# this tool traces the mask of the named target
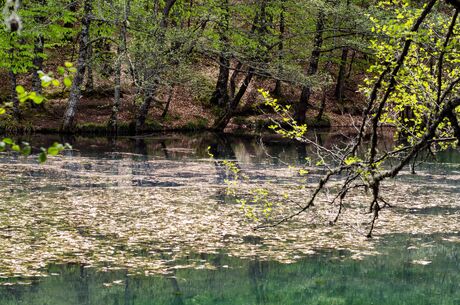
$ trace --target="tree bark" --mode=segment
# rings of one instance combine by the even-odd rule
[[[114,96],[113,105],[112,109],[111,116],[108,123],[108,127],[111,133],[117,134],[118,130],[118,115],[121,105],[121,86],[122,66],[123,58],[126,52],[127,44],[127,27],[128,19],[130,12],[130,0],[127,0],[124,12],[123,22],[122,22],[120,30],[120,41],[117,48],[117,58],[115,70],[115,77]]]
[[[42,55],[43,57],[44,49],[44,38],[41,34],[35,39],[34,52],[33,64],[34,66],[33,70],[32,85],[32,90],[38,94],[42,94],[42,89],[41,80],[39,76],[38,71],[42,71],[43,69],[43,63],[44,61]]]
[[[307,72],[307,76],[313,76],[317,74],[319,64],[321,48],[323,44],[323,33],[325,25],[325,14],[323,9],[320,9],[316,25],[316,32],[315,36],[313,49],[311,55],[309,65]],[[295,105],[294,110],[294,118],[298,124],[306,124],[306,112],[308,109],[310,98],[312,91],[311,84],[303,86],[299,102]]]
[[[145,89],[144,97],[143,102],[138,110],[138,112],[136,116],[136,120],[135,127],[136,134],[140,133],[144,127],[148,114],[151,105],[154,100],[155,89],[154,87],[150,87]]]
[[[80,36],[79,49],[79,57],[77,63],[77,71],[72,82],[67,108],[64,115],[63,123],[60,130],[65,133],[72,133],[75,127],[74,122],[77,106],[80,100],[81,90],[81,86],[85,75],[88,46],[90,42],[89,34],[91,21],[92,9],[92,0],[84,0],[84,16],[82,20],[82,28]]]
[[[20,120],[21,116],[20,110],[19,107],[19,101],[16,89],[17,85],[17,74],[10,70],[9,73],[10,82],[11,94],[11,101],[13,105],[13,117],[18,121]]]
[[[86,68],[87,66],[86,73],[86,78],[85,91],[87,94],[91,94],[94,90],[94,78],[92,66],[93,48],[92,44],[90,43],[89,42],[87,49]]]
[[[228,43],[229,15],[229,11],[228,0],[222,0],[220,8],[223,12],[223,16],[218,25],[219,38],[221,45],[221,49],[219,57],[219,75],[217,81],[215,90],[211,98],[210,103],[221,108],[228,104],[229,99],[228,86],[230,71],[230,61],[228,53]]]
[[[254,75],[254,68],[249,68],[248,72],[239,89],[237,94],[229,101],[227,108],[225,112],[213,125],[213,129],[219,131],[223,131],[228,124],[233,115],[236,110],[250,83]]]
[[[340,62],[335,91],[335,96],[337,100],[338,103],[343,103],[344,92],[346,71],[349,49],[346,47],[342,49],[341,61]]]
[[[283,51],[284,53],[284,47],[285,25],[285,0],[282,0],[281,6],[280,19],[279,31],[280,31],[279,39],[280,41],[278,47],[278,53],[279,51],[278,58],[279,62],[278,67],[278,73],[283,76],[283,66],[282,62],[284,57]],[[281,96],[282,94],[282,83],[280,79],[277,79],[275,85],[275,89],[274,87],[273,94],[276,96]]]

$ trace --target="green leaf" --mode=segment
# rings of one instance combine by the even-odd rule
[[[57,68],[57,72],[61,75],[64,75],[65,73],[65,68],[60,66]]]
[[[38,157],[40,163],[42,163],[46,162],[47,158],[47,154],[45,152],[41,152]]]
[[[19,85],[17,86],[16,87],[16,92],[19,94],[24,94],[25,92],[25,90],[23,86]]]
[[[14,144],[11,148],[13,151],[20,152],[21,150],[20,146],[16,144]]]
[[[32,101],[36,104],[40,104],[44,101],[44,97],[40,95],[36,95],[32,97],[31,96]]]
[[[10,138],[5,138],[1,141],[4,143],[10,145],[14,144],[14,141]]]
[[[55,155],[59,154],[60,150],[56,147],[52,146],[53,147],[49,147],[47,151],[49,155],[53,156],[57,156]]]
[[[2,107],[0,107],[0,115],[2,115],[6,113],[6,109]]]
[[[28,145],[27,145],[23,147],[21,151],[21,153],[25,156],[30,155],[31,151],[31,147]]]
[[[65,67],[69,68],[73,67],[73,64],[70,62],[65,62],[64,66],[65,64]]]
[[[60,86],[60,84],[59,80],[54,79],[53,81],[52,79],[52,85],[56,87]]]
[[[70,78],[67,77],[63,79],[65,80],[63,81],[65,86],[68,88],[71,87],[72,83],[72,80],[71,82]]]

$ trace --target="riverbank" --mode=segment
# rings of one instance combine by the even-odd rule
[[[205,102],[198,100],[190,94],[187,94],[187,88],[176,88],[171,99],[168,111],[164,115],[164,106],[158,100],[149,112],[145,125],[139,134],[146,134],[154,132],[192,131],[202,131],[211,130],[212,125],[218,115],[218,111]],[[53,134],[59,134],[63,116],[67,103],[67,96],[63,93],[59,95],[54,93],[46,95],[48,100],[39,107],[28,104],[21,105],[22,116],[19,122],[12,119],[3,119],[0,123],[0,132],[10,134],[28,134],[32,133]],[[75,134],[82,135],[106,135],[110,134],[107,123],[112,111],[112,89],[107,87],[102,87],[90,93],[84,93],[77,112]],[[231,133],[252,133],[269,132],[269,127],[272,123],[274,115],[267,110],[259,96],[250,93],[243,106],[231,120],[225,131]],[[316,120],[317,110],[311,109],[307,114],[309,128],[351,127],[356,125],[361,116],[346,114],[337,114],[331,101],[330,105],[326,105],[326,110],[321,120]],[[134,120],[137,108],[135,93],[125,88],[123,95],[123,103],[119,113],[118,136],[135,135]]]

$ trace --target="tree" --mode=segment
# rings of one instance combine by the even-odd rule
[[[92,9],[93,0],[84,0],[84,12],[82,20],[82,24],[79,43],[79,52],[77,66],[77,71],[73,79],[67,106],[64,116],[61,131],[67,133],[72,132],[75,126],[74,120],[75,118],[77,106],[80,100],[81,86],[83,83],[85,73],[87,66],[88,54],[90,42],[90,29],[93,7]]]
[[[374,63],[369,70],[371,74],[367,81],[368,86],[365,90],[368,100],[358,133],[345,148],[329,149],[305,136],[307,126],[298,124],[296,118],[291,117],[289,108],[281,105],[266,92],[262,91],[268,105],[272,106],[282,118],[282,123],[277,122],[271,127],[280,134],[314,146],[319,152],[319,165],[323,167],[326,173],[312,190],[305,203],[295,212],[260,226],[275,226],[292,219],[310,209],[314,204],[320,193],[327,192],[334,194],[331,203],[337,207],[337,215],[331,224],[337,221],[351,191],[360,190],[371,194],[368,210],[371,215],[368,237],[372,236],[375,224],[381,210],[390,206],[381,191],[381,182],[396,177],[402,169],[409,165],[419,156],[426,153],[433,153],[459,144],[460,138],[460,127],[459,123],[460,107],[460,69],[458,65],[460,54],[457,49],[460,44],[459,38],[453,34],[460,29],[458,22],[458,6],[449,1],[431,0],[419,7],[403,0],[389,2],[383,2],[378,6],[383,10],[397,13],[390,16],[386,14],[381,18],[371,16],[375,38],[371,43],[375,53]],[[404,134],[404,141],[395,143],[393,147],[379,152],[378,146],[381,140],[379,127],[383,124],[392,124],[397,135]],[[370,139],[367,152],[363,154],[358,153],[368,136]],[[410,119],[404,115],[409,107],[413,115]],[[440,38],[433,33],[443,33]],[[340,181],[339,188],[334,181]]]

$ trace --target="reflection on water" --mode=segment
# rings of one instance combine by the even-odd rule
[[[209,262],[214,266],[214,270],[204,269],[177,269],[169,276],[129,276],[125,271],[101,272],[75,265],[49,267],[50,277],[41,279],[28,285],[0,287],[0,301],[2,305],[17,305],[21,304],[36,305],[52,304],[57,305],[94,305],[193,304],[208,305],[227,304],[232,305],[255,304],[319,304],[323,305],[338,304],[386,304],[390,305],[399,304],[427,305],[442,304],[458,304],[460,300],[460,260],[459,256],[460,244],[443,241],[443,236],[426,237],[420,236],[394,235],[382,240],[378,249],[383,255],[367,257],[362,260],[351,260],[345,251],[322,252],[304,259],[294,264],[283,264],[254,259],[250,260],[241,260],[221,254],[189,256],[188,261]]]
[[[376,232],[380,239],[370,241],[364,237],[369,218],[364,204],[369,199],[363,194],[352,197],[337,227],[330,226],[328,221],[336,215],[326,203],[327,197],[320,197],[316,206],[311,212],[277,228],[255,231],[226,192],[225,180],[230,176],[220,160],[233,159],[242,171],[250,177],[250,187],[266,187],[279,196],[288,191],[293,196],[276,209],[285,212],[297,208],[297,203],[303,201],[309,189],[300,189],[298,173],[288,165],[303,165],[308,157],[314,158],[312,147],[274,138],[261,140],[248,137],[228,137],[212,134],[187,135],[171,134],[140,138],[124,138],[118,139],[88,138],[68,139],[75,149],[42,165],[37,164],[36,159],[5,155],[0,156],[0,245],[0,282],[0,304],[109,304],[372,304],[435,304],[459,304],[458,258],[460,223],[460,205],[458,201],[460,172],[460,153],[452,151],[439,155],[441,163],[428,162],[417,167],[418,176],[405,172],[396,180],[383,185],[384,191],[395,208],[383,211]],[[341,135],[322,134],[322,142],[329,147],[340,144]],[[45,137],[34,140],[39,148],[64,139]],[[321,170],[309,173],[306,184],[316,182]],[[33,284],[22,286],[7,286],[19,282]],[[37,283],[32,280],[45,275]]]

